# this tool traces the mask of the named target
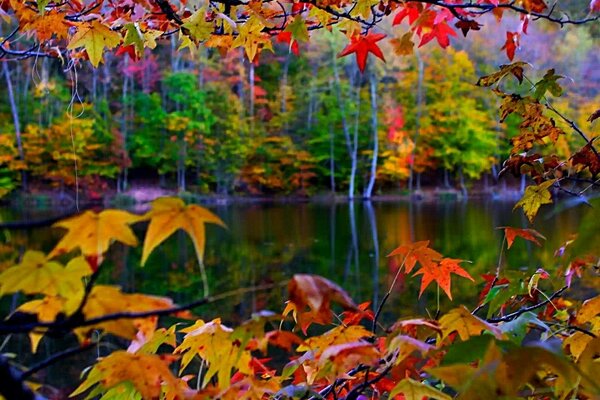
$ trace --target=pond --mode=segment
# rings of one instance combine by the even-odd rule
[[[520,210],[512,212],[514,202],[490,200],[436,203],[365,202],[344,203],[240,203],[210,207],[227,225],[229,229],[208,225],[205,261],[212,294],[233,289],[283,281],[298,273],[319,274],[335,282],[349,292],[356,302],[371,301],[375,308],[389,288],[400,260],[386,256],[398,245],[417,240],[430,240],[432,247],[446,256],[471,261],[463,266],[475,279],[475,283],[456,277],[452,281],[454,303],[442,297],[442,310],[461,303],[471,307],[477,303],[477,296],[483,285],[482,274],[495,270],[503,237],[500,226],[529,227]],[[171,297],[180,304],[202,297],[202,283],[192,244],[184,232],[179,232],[152,253],[145,267],[140,267],[141,246],[130,248],[115,244],[108,253],[101,282],[121,285],[127,290]],[[567,263],[571,254],[582,255],[598,248],[600,233],[596,226],[600,215],[596,207],[566,201],[542,209],[534,227],[547,238],[542,247],[518,239],[504,257],[503,268],[554,271]],[[209,319],[219,316],[228,324],[236,324],[249,317],[251,313],[266,308],[280,313],[286,300],[285,287],[239,295],[193,310],[201,319]],[[437,312],[437,293],[433,284],[421,297],[417,298],[420,278],[401,275],[381,316],[384,322],[403,316]],[[61,236],[61,229],[42,228],[30,231],[0,231],[2,257],[25,248],[49,251]],[[45,339],[35,359],[23,358],[28,364],[66,345],[53,339]],[[47,214],[4,209],[0,213],[0,219],[39,218]],[[566,258],[554,258],[554,251],[578,231],[579,236]],[[28,343],[18,343],[13,350],[18,354],[27,354]],[[146,227],[141,224],[135,228],[139,239],[143,237]],[[72,379],[76,380],[82,364],[72,368]],[[46,373],[63,375],[65,370],[52,368]],[[93,361],[93,355],[79,357],[84,364]],[[5,298],[2,308],[11,307]]]

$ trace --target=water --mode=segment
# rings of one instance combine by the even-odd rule
[[[397,245],[418,240],[431,240],[431,246],[445,256],[472,261],[464,266],[475,279],[475,283],[456,277],[452,281],[453,303],[442,297],[441,306],[443,310],[462,303],[473,308],[483,285],[481,274],[495,270],[503,235],[500,226],[529,227],[520,210],[512,211],[514,203],[488,200],[475,202],[421,203],[415,204],[391,202],[353,203],[236,204],[211,208],[228,226],[228,230],[212,225],[208,225],[205,261],[212,293],[286,280],[296,273],[318,274],[330,279],[346,289],[357,302],[371,301],[376,306],[389,288],[400,260],[386,257]],[[109,250],[100,282],[120,285],[127,290],[171,297],[180,304],[202,297],[202,283],[192,244],[184,232],[179,232],[153,252],[144,268],[140,267],[141,247],[129,248],[116,244]],[[596,208],[564,202],[544,208],[533,226],[548,239],[541,248],[519,239],[505,255],[503,269],[535,271],[540,266],[551,272],[566,266],[573,254],[582,255],[598,249],[600,235],[597,223],[600,214]],[[209,319],[220,316],[229,324],[240,323],[253,312],[266,308],[280,312],[286,299],[284,287],[241,295],[193,310],[200,318]],[[387,323],[401,316],[435,313],[437,305],[437,291],[433,285],[418,299],[419,278],[401,275],[384,310],[382,320]],[[60,238],[61,229],[42,228],[31,231],[0,231],[0,261],[13,258],[25,249],[49,251]],[[64,342],[46,338],[37,357],[22,356],[28,364],[66,346]],[[579,238],[564,258],[554,258],[554,251],[578,231]],[[0,218],[5,221],[23,217],[23,212],[2,209]],[[28,343],[20,343],[14,351],[26,355]],[[135,227],[138,238],[142,239],[146,227],[142,224]],[[81,355],[78,361],[89,364],[95,355]],[[52,381],[52,374],[64,375],[65,371],[50,368],[47,373]],[[74,381],[83,367],[80,363],[71,372]],[[41,213],[28,218],[38,218],[48,213]],[[4,298],[3,308],[11,307]]]

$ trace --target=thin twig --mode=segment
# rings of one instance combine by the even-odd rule
[[[545,300],[542,302],[535,304],[531,306],[522,308],[514,312],[498,318],[493,318],[487,319],[487,322],[493,323],[510,321],[516,318],[525,313],[535,310],[544,306],[552,302],[552,300],[556,298],[561,296],[564,291],[568,289],[568,286],[563,286],[562,288],[555,292]]]

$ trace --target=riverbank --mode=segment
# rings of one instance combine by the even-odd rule
[[[182,192],[150,186],[139,186],[123,192],[106,192],[101,196],[90,197],[83,195],[76,196],[74,192],[41,190],[26,192],[14,192],[2,199],[2,203],[8,207],[43,209],[55,208],[66,209],[72,208],[111,207],[136,208],[143,207],[157,198],[167,196],[179,196],[187,202],[209,205],[283,203],[347,203],[349,199],[346,193],[320,193],[310,196],[288,195],[269,195],[261,196],[236,194],[236,195],[201,194]],[[519,189],[506,186],[502,187],[477,188],[468,192],[466,196],[461,190],[450,188],[427,188],[409,193],[408,190],[377,194],[368,199],[364,198],[359,194],[352,200],[359,201],[368,200],[380,202],[431,202],[464,201],[470,199],[490,199],[502,201],[517,200],[522,194]]]

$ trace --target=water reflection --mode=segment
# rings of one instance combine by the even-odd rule
[[[446,256],[473,261],[466,267],[480,285],[479,275],[495,269],[503,232],[494,228],[501,226],[527,227],[527,222],[520,212],[512,213],[512,202],[484,201],[480,202],[416,203],[365,202],[329,204],[310,203],[288,204],[240,204],[214,207],[214,211],[227,223],[228,231],[211,225],[207,230],[206,263],[212,292],[284,280],[296,273],[310,273],[322,275],[336,282],[349,291],[358,302],[371,301],[376,306],[389,287],[400,260],[385,256],[400,244],[418,240],[431,240],[431,246]],[[139,267],[141,248],[129,248],[116,244],[111,249],[102,281],[120,285],[129,290],[171,296],[178,302],[186,302],[201,296],[201,279],[189,238],[181,231],[153,252],[144,268]],[[594,250],[598,242],[597,211],[584,205],[564,208],[560,205],[553,209],[549,207],[537,220],[535,227],[549,239],[541,250],[531,243],[517,242],[508,254],[506,261],[507,268],[554,268],[565,261],[554,259],[553,252],[583,225],[575,247],[579,254]],[[200,317],[209,318],[219,315],[232,322],[244,319],[251,313],[265,307],[281,311],[285,294],[283,288],[265,293],[250,294],[198,310]],[[33,231],[1,231],[0,268],[13,262],[25,248],[49,251],[60,236],[60,230],[47,228]],[[389,318],[418,312],[426,312],[435,306],[435,289],[427,290],[421,299],[417,300],[419,278],[401,276],[386,311]],[[473,305],[476,301],[472,283],[458,279],[452,282],[456,301]],[[4,220],[19,218],[14,210],[0,210],[0,217]],[[137,236],[142,237],[145,226],[136,226]]]

